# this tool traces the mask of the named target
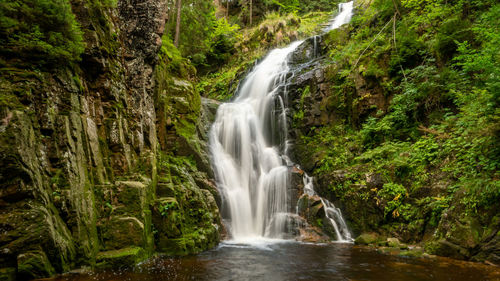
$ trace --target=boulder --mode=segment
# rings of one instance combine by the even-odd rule
[[[99,268],[112,268],[117,269],[126,268],[130,268],[143,261],[147,258],[147,255],[143,248],[137,247],[130,247],[121,249],[102,252],[99,253],[96,258],[97,262],[96,267]]]
[[[405,244],[400,242],[399,239],[395,238],[387,238],[387,244],[389,247],[401,249],[408,249],[408,246]]]
[[[365,245],[374,244],[378,239],[378,235],[375,233],[363,233],[354,240],[355,244],[360,245]]]

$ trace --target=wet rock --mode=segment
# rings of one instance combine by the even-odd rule
[[[387,238],[387,245],[390,247],[401,249],[408,249],[408,246],[405,244],[400,242],[399,239],[395,238]]]
[[[49,277],[55,274],[56,272],[48,259],[47,255],[42,251],[35,251],[31,252],[28,252],[18,255],[17,260],[18,267],[17,274],[17,278],[22,279],[33,279],[40,278]]]
[[[303,181],[303,171],[297,169],[297,168],[293,167],[291,172],[291,176],[290,183],[288,186],[287,206],[289,206],[289,212],[295,213],[299,200],[300,197],[303,193],[304,186]]]
[[[452,243],[444,239],[427,243],[425,247],[426,251],[432,254],[459,259],[465,260],[470,254],[468,250],[458,245]]]
[[[305,194],[304,194],[299,198],[298,205],[298,214],[307,219],[307,221],[315,223],[317,220],[322,218],[322,214],[324,217],[324,213],[321,212],[323,207],[321,200],[319,196],[312,196]]]
[[[96,267],[104,269],[107,268],[121,269],[126,268],[130,268],[142,261],[147,257],[146,253],[143,248],[137,247],[130,247],[127,248],[109,251],[101,252],[97,255],[96,262],[97,260]]]
[[[374,244],[378,239],[378,235],[375,233],[365,233],[363,234],[362,234],[355,239],[355,244],[364,245]]]

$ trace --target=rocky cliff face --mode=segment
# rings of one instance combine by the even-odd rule
[[[0,78],[0,87],[3,95],[0,111],[0,274],[0,280],[28,279],[48,276],[82,266],[96,266],[131,265],[149,256],[155,251],[177,254],[196,252],[215,245],[219,238],[219,214],[214,198],[216,190],[209,178],[210,168],[202,140],[197,137],[204,134],[199,118],[201,107],[198,95],[188,81],[176,80],[176,88],[157,80],[166,76],[159,73],[168,62],[159,58],[166,12],[166,2],[161,0],[119,0],[116,6],[99,1],[76,0],[71,2],[73,11],[81,25],[86,46],[79,65],[55,67],[47,70],[12,69]],[[158,135],[166,130],[162,127],[181,110],[191,118],[170,126],[160,144]],[[182,152],[178,147],[179,143],[198,148]],[[187,127],[192,128],[189,139],[182,132]]]

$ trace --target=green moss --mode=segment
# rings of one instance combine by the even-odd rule
[[[16,279],[16,268],[12,267],[8,267],[10,268],[0,268],[0,281],[15,281]]]
[[[97,261],[96,268],[125,268],[132,267],[139,263],[147,258],[146,252],[143,248],[137,247],[132,247],[123,249],[101,252],[97,255]]]
[[[7,2],[0,6],[0,38],[2,38],[0,48],[0,55],[23,60],[27,67],[32,64],[39,64],[44,65],[49,64],[74,62],[79,60],[80,56],[84,49],[83,37],[78,24],[72,12],[70,3],[66,1],[42,0],[17,0],[15,1]]]
[[[424,253],[422,250],[404,250],[406,251],[402,251],[398,254],[401,256],[407,257],[418,258],[422,257]]]
[[[378,239],[378,235],[374,233],[364,233],[356,238],[355,240],[355,244],[367,245],[375,243]]]
[[[17,260],[18,268],[17,273],[19,278],[31,278],[29,279],[38,278],[49,277],[55,274],[56,272],[46,255],[42,250],[37,252],[32,252],[24,253],[18,256]]]

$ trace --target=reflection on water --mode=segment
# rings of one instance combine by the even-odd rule
[[[358,247],[348,244],[310,244],[285,242],[281,243],[244,245],[227,243],[223,243],[216,249],[194,256],[179,258],[157,258],[143,264],[133,271],[112,271],[96,273],[85,275],[67,275],[52,279],[53,281],[74,280],[79,281],[102,280],[135,280],[142,281],[177,280],[268,280],[276,281],[283,280],[394,280],[402,281],[417,280],[451,280],[455,281],[484,280],[500,280],[500,270],[496,267],[444,259],[413,259],[379,254],[372,250]]]

